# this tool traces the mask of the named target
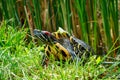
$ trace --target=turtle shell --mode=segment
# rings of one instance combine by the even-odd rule
[[[67,39],[65,38],[69,39],[70,38],[70,34],[66,31],[59,27],[60,28],[56,31],[58,32],[53,32],[52,35],[55,36],[56,39],[63,39],[61,38]]]
[[[70,38],[70,42],[72,45],[74,49],[72,50],[74,50],[76,55],[80,57],[78,58],[84,57],[82,56],[86,57],[90,57],[89,56],[94,54],[94,50],[88,45],[83,41],[75,37],[71,36]]]

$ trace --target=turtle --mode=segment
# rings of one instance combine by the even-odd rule
[[[84,58],[85,56],[86,58],[90,56],[91,53],[95,53],[94,52],[91,47],[84,42],[85,41],[79,40],[79,39],[75,37],[70,35],[67,31],[65,31],[61,28],[59,28],[57,32],[49,33],[51,32],[45,31],[41,31],[37,29],[34,29],[34,36],[35,36],[41,40],[45,45],[46,43],[45,50],[45,55],[43,57],[42,65],[46,65],[47,64],[46,61],[47,60],[52,56],[54,59],[55,60],[59,61],[62,60],[64,62],[68,60],[70,61],[74,61],[77,57],[77,59],[81,59],[84,54]]]

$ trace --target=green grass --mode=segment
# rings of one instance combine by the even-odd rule
[[[112,80],[118,77],[116,76],[120,71],[119,69],[115,69],[118,70],[113,73],[110,72],[115,70],[114,69],[118,64],[111,65],[110,67],[106,68],[102,65],[97,65],[96,60],[93,58],[91,58],[84,66],[80,63],[82,62],[77,63],[73,63],[69,64],[66,62],[65,64],[61,64],[59,67],[57,64],[58,63],[54,61],[50,63],[48,67],[44,68],[41,66],[42,54],[44,54],[41,50],[42,47],[41,46],[37,47],[35,45],[33,42],[31,42],[26,45],[26,38],[25,38],[28,31],[29,30],[25,29],[18,30],[9,25],[7,25],[7,22],[3,22],[0,27],[0,65],[0,80],[22,80],[20,79],[29,80],[62,80],[76,80],[83,79],[87,80],[92,79],[96,80],[101,79]],[[100,74],[103,74],[101,73],[106,73],[106,76],[104,76],[101,78],[100,79]]]

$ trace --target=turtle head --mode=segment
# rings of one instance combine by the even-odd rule
[[[46,31],[41,31],[37,29],[34,29],[33,34],[34,32],[34,36],[41,40],[43,43],[48,44],[52,43],[56,41],[56,39],[50,32]]]

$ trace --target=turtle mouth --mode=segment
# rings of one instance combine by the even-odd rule
[[[42,31],[35,29],[34,28],[33,34],[34,32],[34,36],[41,40],[43,43],[50,43],[54,41],[55,41],[54,35],[53,37],[50,32],[46,31]]]

